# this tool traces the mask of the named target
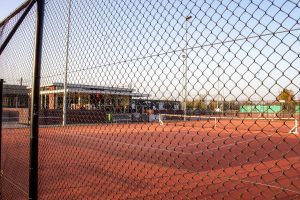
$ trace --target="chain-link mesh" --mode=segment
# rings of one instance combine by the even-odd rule
[[[17,20],[19,19],[23,12],[23,10],[21,10],[21,11],[12,17],[8,20],[7,21],[3,21],[1,24],[0,31],[0,44],[1,46],[4,40],[5,40],[15,24],[16,24]]]
[[[47,0],[45,10],[40,94],[39,173],[39,199],[46,199],[258,199],[300,199],[300,146],[299,141],[300,83],[300,41],[300,5],[299,1],[263,1],[111,1]],[[0,58],[1,77],[9,84],[17,84],[22,77],[30,95],[33,52],[34,14],[29,16]],[[28,151],[27,144],[29,130],[19,121],[13,126],[4,126],[2,132],[2,163],[3,177],[16,176],[22,180],[13,180],[14,184],[2,186],[2,193],[12,194],[13,190],[26,191],[27,169]],[[14,169],[23,174],[11,173]],[[29,112],[29,103],[24,111]]]
[[[1,138],[1,199],[28,199],[28,178],[29,143],[29,121],[30,106],[29,97],[30,93],[28,90],[32,81],[32,74],[34,43],[35,21],[35,10],[33,9],[23,21],[13,38],[10,41],[0,56],[0,78],[4,80],[3,92],[1,101],[3,108]],[[22,10],[8,21],[4,21],[0,29],[0,44],[1,46],[17,22],[26,7]]]

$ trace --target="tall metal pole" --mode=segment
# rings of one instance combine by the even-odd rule
[[[219,97],[220,93],[219,86],[219,70],[220,66],[218,64],[217,73],[218,73],[217,76],[218,76],[217,83],[217,107],[216,111],[219,112]]]
[[[30,147],[29,170],[29,200],[36,200],[38,196],[38,148],[39,126],[39,113],[40,105],[39,107],[40,91],[40,73],[41,69],[42,47],[43,28],[44,12],[44,0],[37,0],[36,32],[35,37],[35,52],[34,63],[33,76],[32,89],[31,94],[32,92],[31,111],[30,142]]]
[[[68,92],[67,94],[68,72],[69,54],[69,37],[70,33],[71,17],[71,6],[72,0],[69,0],[68,17],[67,34],[66,54],[65,66],[64,77],[64,85],[63,102],[63,121],[62,125],[65,126],[67,123],[67,109],[68,105],[67,100]]]
[[[224,77],[224,73],[225,73],[223,68],[223,64],[225,60],[224,58],[223,58],[220,64],[221,70],[221,74],[222,72],[221,77],[222,85],[223,85],[221,90],[220,93],[221,91],[222,105],[222,113],[224,116],[224,106],[225,100],[224,93],[223,89],[225,88]]]
[[[220,89],[220,82],[221,80],[224,85],[223,75],[220,75],[220,69],[221,69],[223,73],[222,74],[224,73],[223,66],[220,64],[223,63],[225,61],[224,57],[218,65],[217,71],[218,75],[217,73],[218,78],[217,83],[217,88],[218,92],[217,97],[217,112],[219,112],[220,114],[219,101],[222,100],[222,112],[224,115],[224,102],[225,100],[223,94],[223,86],[221,90]]]
[[[188,55],[188,25],[187,27],[188,22],[192,17],[193,16],[188,16],[186,17],[185,18],[185,28],[186,34],[185,32],[186,37],[185,52],[184,65],[184,69],[183,92],[183,105],[184,117],[184,121],[186,121],[186,117],[187,111],[186,112],[187,102],[187,77],[188,65],[187,61]]]

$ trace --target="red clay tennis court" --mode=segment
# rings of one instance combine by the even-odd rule
[[[217,0],[213,1],[181,0],[142,1],[134,0],[113,1],[51,0],[23,0],[22,6],[12,3],[13,11],[1,20],[5,6],[0,9],[0,200],[29,200],[126,199],[164,199],[253,200],[285,199],[300,200],[300,13],[300,0]]]
[[[94,125],[46,126],[40,129],[39,194],[39,199],[82,199],[87,197],[91,199],[159,199],[163,198],[190,199],[196,198],[221,199],[269,199],[273,198],[284,199],[300,199],[300,156],[299,135],[289,133],[294,124],[293,120],[251,120],[223,119],[218,121],[215,127],[215,120],[181,121],[169,121],[160,126],[158,122],[148,123],[108,124]],[[24,142],[28,140],[29,129],[18,129],[3,129],[3,148],[5,153],[11,155],[6,157],[7,169],[13,169],[15,164],[19,168],[20,174],[6,170],[7,176],[22,180],[26,187],[27,175],[23,172],[27,167],[27,147]],[[20,169],[21,165],[25,169]]]

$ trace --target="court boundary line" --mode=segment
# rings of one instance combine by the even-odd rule
[[[225,177],[223,178],[228,178],[229,181],[230,180],[244,182],[249,183],[253,185],[259,185],[267,187],[275,188],[280,190],[283,191],[287,191],[295,193],[300,195],[300,192],[289,189],[287,189],[283,187],[276,186],[271,184],[266,184],[259,182],[255,182],[247,180],[241,179],[239,180],[240,179],[236,179],[238,180],[230,178],[229,177]]]
[[[3,174],[1,177],[7,181],[13,186],[23,193],[23,194],[27,195],[30,193],[28,193],[24,190],[18,185],[13,182],[13,181]]]
[[[269,137],[273,135],[268,135],[260,137],[254,138],[249,139],[235,142],[235,143],[224,145],[220,147],[220,146],[216,148],[207,149],[200,151],[192,153],[190,153],[179,151],[173,151],[167,148],[165,149],[160,148],[156,147],[147,147],[143,145],[136,145],[132,143],[123,142],[111,140],[109,139],[99,138],[92,136],[80,134],[81,135],[76,135],[82,137],[90,138],[94,139],[95,138],[101,141],[105,141],[111,143],[121,144],[121,145],[137,147],[144,149],[149,149],[161,151],[165,151],[170,153],[174,153],[186,155],[193,155],[205,152],[214,151],[223,148],[228,148],[228,147],[242,143],[249,142]],[[209,145],[205,143],[206,148]],[[69,132],[67,135],[71,135]],[[228,140],[228,137],[227,138]]]

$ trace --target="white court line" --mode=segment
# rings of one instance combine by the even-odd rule
[[[177,151],[175,149],[184,147],[188,147],[197,145],[201,144],[205,144],[205,147],[209,147],[207,146],[213,143],[209,143],[211,142],[220,141],[232,138],[237,138],[242,136],[234,136],[236,137],[232,137],[220,138],[215,140],[211,140],[204,142],[192,143],[187,145],[183,145],[174,147],[170,147],[165,149],[152,147],[146,147],[141,145],[137,145],[135,146],[140,146],[144,148],[147,148],[159,150],[164,150],[170,152],[178,152],[183,153],[185,152]],[[275,134],[270,134],[262,137],[252,138],[254,140],[272,136]],[[119,142],[117,143],[124,144],[129,144],[133,145],[135,144],[129,143]],[[118,141],[114,141],[106,139],[104,139],[112,142],[116,142]],[[239,142],[244,142],[249,140],[250,139],[241,141]],[[88,137],[96,138],[97,137],[89,136],[85,136]],[[252,133],[250,133],[246,135],[250,135]],[[231,146],[234,144],[230,144],[228,144]],[[98,138],[101,140],[103,139]],[[224,147],[226,146],[221,146]],[[174,151],[169,151],[172,150]],[[82,136],[84,136],[83,134]],[[235,144],[237,143],[233,143]]]
[[[167,149],[163,149],[154,147],[146,147],[142,145],[137,145],[130,143],[113,141],[108,139],[105,139],[97,138],[98,140],[105,141],[109,143],[113,143],[118,144],[129,146],[142,148],[143,149],[150,149],[164,151],[172,153],[175,153],[187,155],[192,155],[204,152],[207,152],[217,150],[222,148],[226,148],[234,145],[252,141],[260,139],[266,138],[273,135],[267,135],[265,136],[259,137],[252,139],[250,139],[223,146],[216,148],[208,149],[201,151],[193,153],[188,153],[177,151],[171,151]],[[266,187],[274,188],[286,191],[292,192],[298,194],[300,194],[299,192],[274,185],[263,183],[250,181],[246,180],[242,180],[225,177],[221,176],[220,178],[225,178],[229,180],[234,181],[249,183],[254,185],[258,185]],[[77,135],[77,136],[89,138],[95,138],[97,137],[85,135]],[[73,136],[75,136],[72,134],[68,134]]]
[[[28,193],[26,191],[21,188],[21,186],[16,184],[13,180],[9,179],[8,177],[3,174],[2,177],[4,179],[8,182],[13,186],[23,193],[23,194],[28,195]]]
[[[165,150],[167,150],[179,148],[193,146],[200,144],[201,142],[194,142],[196,143],[192,143],[185,145],[181,145],[179,146],[166,148]],[[208,141],[203,142],[205,144],[207,143],[212,144],[208,142],[216,142],[229,139],[234,138],[232,139],[237,138],[242,136],[234,136],[233,137],[219,138],[214,140],[212,139]],[[79,132],[76,130],[68,130],[68,132]],[[252,131],[251,133],[247,133],[243,135],[243,136],[248,135],[254,134],[253,133]],[[271,134],[269,135],[265,135],[268,137],[272,136],[275,134]],[[92,136],[87,136],[88,137],[90,137],[97,138]],[[259,132],[259,133],[262,131],[256,131],[254,132]],[[182,133],[183,132],[178,133],[181,135]],[[208,146],[207,144],[206,147]],[[188,131],[187,133],[189,133]],[[130,142],[129,144],[131,144]]]
[[[262,186],[274,188],[286,191],[292,192],[298,194],[300,194],[300,192],[298,191],[293,190],[289,189],[288,189],[281,187],[275,185],[269,184],[258,182],[249,181],[244,179],[243,180],[228,178],[226,176],[226,180],[227,179],[232,181],[236,181],[248,183],[255,185],[259,185]],[[225,177],[222,177],[224,178],[225,178]]]
[[[98,140],[105,141],[112,143],[120,144],[130,146],[137,147],[145,149],[150,149],[164,151],[172,153],[175,153],[187,155],[192,155],[204,152],[217,150],[221,148],[226,148],[234,145],[243,143],[248,142],[254,141],[254,140],[266,138],[273,135],[265,135],[267,136],[259,137],[254,139],[250,139],[246,140],[223,146],[216,148],[208,149],[201,151],[193,153],[188,153],[176,151],[171,151],[167,149],[164,149],[152,147],[147,147],[140,145],[135,145],[131,143],[127,143],[123,142],[112,141],[108,139],[102,139],[98,138]],[[221,178],[227,178],[228,180],[244,182],[256,185],[262,185],[260,186],[270,187],[287,191],[293,192],[295,193],[300,194],[299,192],[292,190],[288,189],[273,185],[262,183],[249,181],[247,180],[238,180],[230,178],[224,177]],[[78,136],[90,138],[95,138],[97,137],[82,135],[76,135]]]
[[[238,144],[245,143],[261,139],[266,138],[271,136],[273,135],[267,135],[265,136],[259,137],[246,140],[236,142],[232,144],[225,145],[220,147],[208,149],[201,151],[193,153],[194,154],[202,153],[204,152],[216,150],[223,148],[225,148],[233,146]]]
[[[187,153],[185,152],[166,149],[164,149],[156,147],[147,147],[143,145],[138,145],[130,143],[114,141],[107,139],[103,139],[91,136],[83,135],[76,135],[79,136],[89,138],[96,138],[97,140],[104,141],[111,143],[119,144],[127,146],[138,147],[144,149],[149,149],[163,151],[171,153],[174,153],[186,155],[193,155],[201,153],[206,152],[214,151],[222,148],[226,148],[239,144],[249,142],[260,139],[269,137],[271,135],[268,135],[261,137],[254,138],[246,140],[235,142],[235,143],[222,146],[215,148],[207,149],[200,151],[191,153]],[[67,134],[70,135],[72,134]]]
[[[251,135],[253,133],[247,133],[249,134],[245,134],[241,136],[235,136],[231,137],[219,138],[214,140],[214,139],[209,140],[204,142],[204,143],[209,142],[216,142],[224,140],[237,138],[240,137],[247,135]],[[191,143],[186,145],[182,145],[170,148],[170,149],[174,149],[183,147],[194,146],[200,144],[200,142],[194,142],[196,143]],[[265,135],[268,136],[272,136],[275,134],[271,134],[269,135]]]

